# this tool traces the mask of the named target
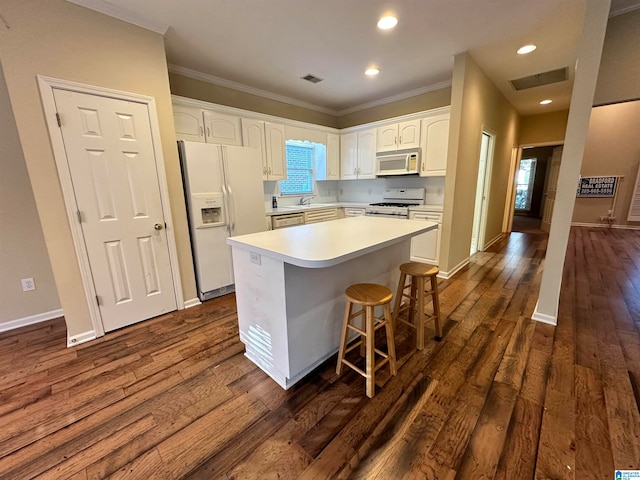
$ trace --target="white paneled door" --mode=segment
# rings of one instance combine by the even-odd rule
[[[104,330],[110,331],[177,309],[152,139],[148,106],[144,104],[54,88],[54,96],[81,226]]]
[[[560,167],[563,149],[563,146],[553,148],[552,157],[547,171],[545,189],[543,199],[541,229],[548,233],[550,229],[555,201]]]

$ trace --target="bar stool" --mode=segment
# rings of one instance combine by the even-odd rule
[[[381,367],[388,362],[392,376],[396,374],[396,361],[394,337],[390,306],[393,295],[392,291],[386,287],[381,285],[364,283],[351,285],[344,291],[347,301],[336,370],[337,375],[341,373],[343,363],[350,367],[366,379],[366,395],[371,399],[375,393],[375,372]],[[365,356],[365,372],[343,357],[357,347],[360,346],[361,355]],[[387,347],[387,354],[375,347],[375,332],[384,326],[385,328]],[[352,330],[360,334],[360,339],[347,348],[348,330]],[[384,312],[384,318],[378,318],[373,315],[375,306],[383,306]],[[351,324],[351,320],[363,315],[362,330]],[[353,314],[352,311],[354,305],[359,305],[363,308]],[[384,358],[376,363],[375,358],[375,353]]]
[[[400,265],[400,277],[394,306],[393,319],[394,326],[398,320],[417,330],[416,341],[416,348],[421,351],[424,347],[424,339],[425,311],[426,295],[432,295],[433,314],[427,316],[427,320],[434,319],[437,341],[443,337],[440,322],[440,314],[438,293],[437,276],[439,272],[439,267],[417,262],[410,262]],[[408,321],[399,318],[399,314],[409,309]],[[425,290],[425,279],[430,279],[431,286],[430,290]],[[409,298],[409,303],[400,305],[404,297]],[[417,313],[414,323],[412,320],[417,306]],[[410,282],[406,283],[407,276],[411,277]],[[410,288],[409,294],[405,291]]]

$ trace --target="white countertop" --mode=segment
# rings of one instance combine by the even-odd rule
[[[329,267],[345,261],[377,250],[424,232],[437,228],[437,224],[432,222],[360,216],[336,220],[233,237],[226,239],[229,245],[254,252],[298,266],[308,268],[320,268]]]
[[[443,212],[443,205],[437,205],[432,204],[428,205],[420,205],[408,207],[410,211],[434,212]]]

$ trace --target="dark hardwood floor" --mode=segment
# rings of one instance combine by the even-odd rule
[[[0,334],[0,479],[46,478],[209,479],[323,478],[390,479],[414,478],[447,479],[614,479],[614,469],[640,469],[640,231],[573,228],[563,282],[558,327],[531,321],[544,259],[547,236],[514,233],[473,259],[470,265],[450,280],[440,282],[442,309],[446,323],[443,341],[435,342],[431,330],[425,351],[414,351],[412,334],[399,326],[396,337],[399,360],[397,377],[380,372],[376,397],[369,399],[364,395],[364,380],[352,371],[335,376],[335,357],[286,392],[244,357],[238,337],[233,295],[114,332],[96,341],[67,350],[63,319]]]

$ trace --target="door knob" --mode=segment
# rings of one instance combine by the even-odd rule
[[[161,223],[157,223],[154,225],[154,229],[159,231],[163,229],[163,225]]]

